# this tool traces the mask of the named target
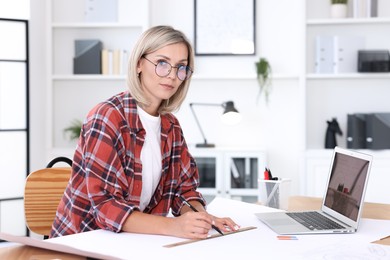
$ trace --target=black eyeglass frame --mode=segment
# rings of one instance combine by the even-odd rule
[[[169,62],[165,61],[164,62],[170,66],[170,69],[169,69],[167,74],[165,75],[159,75],[157,72],[157,66],[159,65],[157,62],[157,64],[147,58],[145,57],[147,56],[143,56],[141,57],[145,59],[155,66],[155,71],[156,75],[160,77],[164,77],[168,76],[171,72],[174,67],[176,70],[176,74],[177,78],[181,81],[184,81],[188,79],[192,76],[193,72],[193,71],[190,66],[184,65],[176,66],[172,66]],[[181,67],[185,67],[186,75],[185,79],[181,79],[179,76],[179,68]]]

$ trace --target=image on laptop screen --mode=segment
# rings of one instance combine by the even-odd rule
[[[340,153],[335,154],[334,162],[325,198],[324,205],[352,220],[356,221],[357,220],[361,202],[364,191],[364,187],[369,168],[369,161]]]

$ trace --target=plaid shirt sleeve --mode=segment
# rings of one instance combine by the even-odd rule
[[[73,160],[71,179],[58,208],[56,217],[52,227],[51,237],[66,235],[100,228],[117,232],[121,231],[123,223],[134,210],[139,210],[138,205],[142,187],[141,178],[142,166],[139,157],[143,142],[143,138],[137,138],[133,131],[137,131],[128,126],[128,121],[137,121],[132,118],[137,117],[136,110],[127,109],[134,114],[125,113],[123,102],[120,98],[114,98],[110,101],[102,103],[90,112],[83,126],[82,133]],[[138,134],[142,136],[142,129]]]
[[[126,160],[131,161],[126,156],[125,142],[131,142],[128,133],[122,133],[120,123],[121,121],[120,114],[114,110],[110,110],[103,112],[99,111],[86,125],[85,142],[82,153],[84,157],[82,161],[85,172],[85,179],[86,189],[91,205],[93,214],[97,225],[101,228],[119,232],[125,220],[138,204],[142,185],[139,186],[141,180],[135,181],[135,175],[130,176],[125,173],[126,164]],[[128,196],[128,188],[134,180],[134,195],[139,195],[133,202]],[[141,168],[139,163],[138,170],[140,172]],[[137,151],[140,152],[140,147]]]

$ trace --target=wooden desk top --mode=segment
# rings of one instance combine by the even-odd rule
[[[289,203],[288,210],[291,211],[317,210],[321,208],[322,198],[316,198],[300,196],[292,196],[289,199]],[[365,202],[364,204],[362,216],[364,218],[379,219],[386,220],[390,220],[390,204],[385,204]],[[390,245],[390,237],[376,241],[375,243],[386,245]],[[390,231],[389,234],[390,235]]]
[[[288,210],[290,211],[295,210],[293,211],[310,210],[317,210],[321,208],[322,199],[318,198],[299,196],[291,196],[289,199],[289,205]],[[363,209],[362,217],[365,218],[377,219],[390,220],[390,204],[385,204],[365,202]]]
[[[22,245],[18,246],[15,246],[0,248],[0,259],[12,259],[21,260],[28,259],[41,260],[58,259],[69,260],[73,259],[78,260],[86,260],[87,258],[79,256],[63,253]],[[289,200],[289,210],[316,210],[320,208],[321,204],[321,198],[315,198],[299,196],[292,196]],[[363,214],[363,218],[383,219],[390,220],[390,204],[365,203]],[[390,237],[385,239],[378,241],[378,243],[386,245],[390,245]]]
[[[27,259],[40,260],[60,259],[63,260],[85,260],[88,258],[84,257],[65,253],[57,252],[45,249],[38,248],[24,245],[16,245],[18,246],[13,246],[0,248],[0,259],[4,259],[23,260]]]

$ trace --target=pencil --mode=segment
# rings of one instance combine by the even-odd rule
[[[192,210],[195,212],[198,212],[198,210],[194,207],[181,196],[180,197],[184,203],[186,205]],[[212,228],[218,232],[219,234],[224,235],[222,231],[217,227],[214,225],[212,225]]]

